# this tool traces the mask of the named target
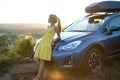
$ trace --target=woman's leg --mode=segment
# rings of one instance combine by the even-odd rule
[[[40,79],[41,75],[41,74],[44,70],[44,60],[40,60],[39,66],[39,70],[37,75]]]
[[[35,63],[39,65],[40,61],[37,57],[34,57],[33,60]]]
[[[47,74],[45,68],[42,73],[42,79],[44,79],[42,80],[47,79]]]
[[[40,80],[41,79],[41,75],[44,70],[44,60],[41,60],[40,58],[39,63],[39,70],[37,76],[32,80]]]

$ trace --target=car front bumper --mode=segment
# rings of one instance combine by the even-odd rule
[[[52,58],[52,60],[54,64],[57,68],[64,69],[79,69],[83,68],[83,56],[82,52],[80,53],[79,51],[75,50],[71,51],[73,50],[69,51],[53,51]]]

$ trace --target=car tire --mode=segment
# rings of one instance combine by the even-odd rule
[[[104,51],[103,53],[102,49],[95,47],[91,47],[93,48],[88,49],[87,54],[85,56],[85,62],[84,67],[86,72],[87,71],[89,73],[95,74],[99,73],[102,69],[104,64],[104,58],[105,60],[104,55]]]

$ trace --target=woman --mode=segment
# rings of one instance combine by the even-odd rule
[[[50,23],[50,27],[49,25],[48,27],[45,34],[42,38],[42,39],[39,44],[34,56],[34,60],[39,66],[39,70],[37,76],[32,80],[40,80],[42,75],[42,73],[44,70],[45,59],[47,61],[51,61],[51,57],[52,49],[51,44],[52,46],[53,42],[55,42],[59,40],[60,40],[61,25],[60,20],[55,14],[50,14],[49,16],[48,23]],[[53,41],[53,38],[55,33],[57,33],[57,37],[58,36],[56,40]],[[54,24],[58,23],[58,25],[57,26]]]

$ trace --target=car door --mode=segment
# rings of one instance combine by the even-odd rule
[[[113,18],[112,18],[108,24],[109,32],[110,33],[107,37],[107,41],[106,41],[108,46],[107,47],[109,48],[106,48],[110,51],[108,51],[110,56],[111,55],[116,54],[118,53],[119,55],[120,49],[120,16],[117,17]]]

